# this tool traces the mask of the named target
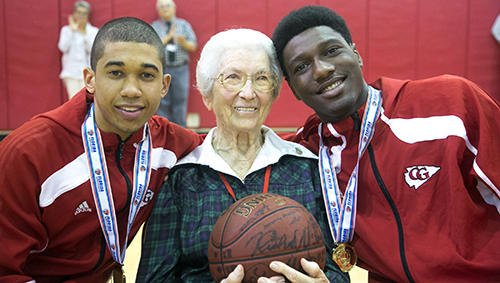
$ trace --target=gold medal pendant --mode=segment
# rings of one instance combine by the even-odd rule
[[[118,266],[114,268],[113,275],[113,282],[116,283],[126,283],[126,279],[125,272],[123,268],[123,266]]]
[[[357,261],[357,255],[355,250],[354,247],[344,243],[339,243],[335,249],[333,251],[332,258],[334,262],[338,265],[342,272],[349,272],[356,265]]]

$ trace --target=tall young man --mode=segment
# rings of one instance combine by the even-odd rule
[[[357,255],[359,266],[368,270],[370,282],[494,282],[500,278],[500,173],[500,109],[499,104],[477,85],[463,78],[448,75],[416,81],[381,78],[370,85],[365,83],[361,70],[363,61],[352,40],[344,19],[328,8],[316,6],[307,6],[293,11],[283,18],[273,33],[273,41],[286,79],[295,96],[316,111],[292,140],[303,143],[320,156],[319,164],[332,235],[336,243],[335,258],[341,268],[348,270],[354,263]],[[278,263],[277,272],[297,273]]]

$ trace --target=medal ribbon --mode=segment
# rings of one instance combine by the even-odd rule
[[[125,242],[122,248],[120,248],[118,226],[115,207],[108,172],[104,150],[100,133],[95,123],[94,112],[94,106],[93,103],[86,118],[82,126],[82,137],[89,166],[90,180],[93,195],[100,223],[109,249],[113,259],[121,265],[124,263],[127,240],[133,223],[139,211],[140,206],[150,181],[152,142],[147,122],[144,127],[144,138],[137,147],[134,163],[132,195],[132,201],[130,207],[127,228],[127,234]]]
[[[345,192],[345,196],[342,196],[338,183],[336,172],[330,156],[328,146],[324,146],[322,138],[322,123],[318,127],[320,141],[319,158],[319,165],[320,175],[327,214],[328,219],[332,234],[333,240],[337,243],[346,243],[351,241],[354,234],[357,203],[358,172],[359,162],[374,135],[375,124],[379,117],[382,101],[380,91],[369,86],[369,96],[367,100],[362,122],[358,150],[358,155],[357,162],[348,182]],[[328,124],[329,128],[332,125]]]

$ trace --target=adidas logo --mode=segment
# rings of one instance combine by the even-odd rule
[[[89,206],[87,202],[85,201],[83,201],[82,204],[79,205],[76,210],[74,214],[75,215],[76,215],[83,212],[91,212],[92,210]]]
[[[408,172],[404,173],[406,183],[407,183],[410,188],[412,187],[416,190],[427,181],[437,172],[440,170],[440,167],[418,165],[420,166],[413,166],[405,168]]]

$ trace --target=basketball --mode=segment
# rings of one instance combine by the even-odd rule
[[[242,282],[249,283],[255,283],[260,276],[269,277],[279,275],[269,268],[269,264],[273,261],[280,261],[304,273],[300,263],[301,258],[317,262],[322,269],[324,269],[326,257],[323,234],[318,223],[305,207],[292,199],[275,194],[262,194],[249,195],[236,202],[223,212],[215,224],[210,237],[208,249],[209,268],[216,283],[227,277],[235,269],[238,264],[243,264],[245,276]]]

